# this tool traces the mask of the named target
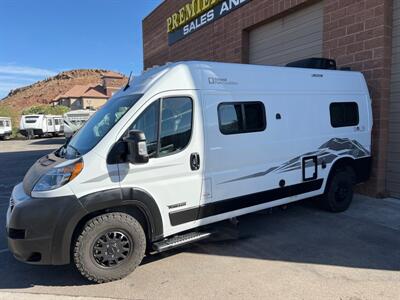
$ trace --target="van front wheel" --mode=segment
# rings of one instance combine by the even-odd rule
[[[353,190],[355,182],[355,174],[351,168],[344,168],[335,172],[328,182],[328,185],[325,193],[322,197],[321,202],[322,206],[327,210],[333,212],[342,212],[348,209],[352,201],[353,197]]]
[[[80,234],[76,240],[73,254],[75,264],[80,273],[89,280],[98,283],[102,283],[120,279],[133,272],[143,259],[146,247],[146,238],[142,227],[138,221],[130,215],[123,213],[108,213],[96,217],[88,221]]]

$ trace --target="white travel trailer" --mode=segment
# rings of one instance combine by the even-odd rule
[[[12,134],[12,127],[11,118],[7,117],[0,117],[0,139],[8,139]]]
[[[58,115],[51,115],[35,114],[37,115],[31,114],[33,115],[22,115],[20,122],[20,133],[27,137],[39,136],[40,137],[51,135],[52,136],[56,136],[63,133],[63,121],[62,116]]]
[[[94,110],[72,110],[72,111],[65,113],[63,117],[64,121],[64,134],[67,139],[73,136],[73,134],[83,126],[87,121],[96,111]]]
[[[106,282],[124,277],[137,267],[146,253],[159,252],[209,236],[202,226],[208,224],[311,197],[319,197],[321,205],[332,212],[346,211],[352,201],[354,185],[368,179],[371,161],[371,132],[372,124],[371,101],[363,75],[359,72],[202,62],[179,62],[148,70],[111,98],[64,147],[38,160],[27,173],[23,182],[14,187],[7,216],[8,242],[10,249],[19,260],[37,264],[68,264],[72,259],[82,274],[90,280],[97,282]]]

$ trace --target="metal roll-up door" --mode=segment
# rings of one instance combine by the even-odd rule
[[[284,65],[289,62],[301,59],[313,57],[322,57],[323,27],[323,0],[321,2],[295,12],[277,20],[261,26],[250,31],[249,36],[249,62],[252,64],[275,65]]]
[[[400,198],[400,1],[393,1],[394,8],[393,9],[393,44],[391,86],[391,94],[389,110],[389,135],[387,172],[386,181],[387,189],[391,196],[394,197]]]

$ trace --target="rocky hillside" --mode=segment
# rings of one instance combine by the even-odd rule
[[[35,83],[31,85],[13,90],[5,98],[0,101],[0,107],[6,107],[18,115],[23,109],[33,106],[33,105],[46,104],[50,103],[55,97],[62,93],[64,93],[75,85],[98,84],[102,84],[101,75],[103,72],[107,72],[107,70],[93,69],[77,69],[79,70],[74,70],[62,72],[57,75]],[[121,82],[121,86],[126,83],[127,78],[124,78]]]

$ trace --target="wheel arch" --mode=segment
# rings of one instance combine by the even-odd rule
[[[330,168],[324,191],[326,192],[326,190],[333,175],[339,170],[347,168],[351,168],[354,173],[355,177],[355,184],[368,180],[370,175],[371,161],[371,157],[355,158],[351,156],[344,156],[346,157],[341,157],[335,160]]]
[[[119,212],[126,213],[137,219],[143,227],[149,242],[153,242],[163,238],[163,224],[161,214],[157,204],[153,197],[145,191],[137,188],[119,188],[110,190],[93,193],[85,196],[79,199],[87,213],[81,217],[74,227],[74,229],[69,241],[70,242],[69,249],[73,248],[74,241],[78,236],[80,231],[90,219],[102,214],[113,212]]]

